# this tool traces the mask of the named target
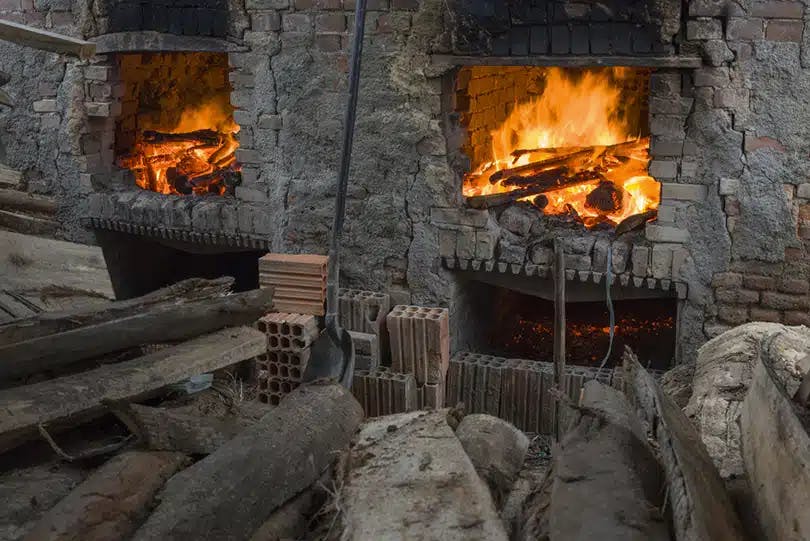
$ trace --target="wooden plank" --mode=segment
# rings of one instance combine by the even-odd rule
[[[29,211],[51,216],[57,213],[58,207],[56,201],[52,198],[13,189],[4,189],[0,188],[0,207],[6,210]]]
[[[27,235],[54,236],[59,228],[58,222],[48,219],[8,210],[0,209],[0,228]]]
[[[133,360],[35,384],[0,391],[0,453],[37,434],[37,426],[52,423],[64,423],[78,416],[103,411],[102,401],[130,400],[144,394],[181,381],[189,377],[223,368],[263,353],[266,349],[266,336],[255,329],[240,327],[221,330]]]
[[[0,39],[13,43],[24,46],[56,53],[73,55],[83,59],[90,59],[95,53],[96,47],[94,43],[44,30],[5,20],[0,20]]]
[[[16,321],[11,324],[0,326],[0,345],[27,340],[85,326],[141,313],[150,307],[162,303],[175,303],[188,302],[221,296],[229,291],[234,281],[228,276],[214,280],[196,278],[188,279],[157,290],[141,297],[112,302],[100,307],[85,307],[73,310],[57,311],[48,311]]]
[[[189,303],[154,307],[149,311],[55,334],[15,343],[0,347],[0,381],[24,376],[67,365],[73,362],[94,357],[144,344],[168,342],[183,340],[228,326],[251,324],[273,307],[271,290],[263,289]]]
[[[12,188],[16,188],[20,184],[22,177],[22,173],[3,164],[0,164],[0,185],[7,186]]]
[[[537,66],[576,67],[605,67],[616,66],[639,67],[668,68],[698,68],[702,66],[702,58],[695,56],[668,56],[664,55],[650,56],[510,56],[484,56],[435,54],[431,56],[431,64],[446,64],[460,66],[470,65],[475,66],[501,66],[505,65],[516,66]]]

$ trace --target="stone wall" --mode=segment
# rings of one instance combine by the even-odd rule
[[[810,117],[801,97],[810,87],[810,59],[805,28],[806,2],[773,0],[724,3],[704,0],[690,3],[686,28],[689,48],[702,54],[707,66],[694,72],[695,101],[691,128],[702,139],[698,173],[716,207],[721,205],[724,224],[716,221],[715,240],[705,233],[705,254],[717,250],[711,265],[695,265],[703,284],[710,277],[711,281],[703,303],[707,338],[714,336],[730,327],[748,321],[767,321],[808,325],[810,307],[807,242],[810,195],[806,167],[809,146],[807,128]]]
[[[810,86],[810,55],[804,32],[804,2],[695,0],[682,15],[679,2],[653,0],[621,22],[656,32],[662,46],[647,55],[700,55],[702,68],[659,67],[650,78],[651,174],[663,184],[658,220],[640,232],[621,239],[566,230],[570,280],[599,281],[610,249],[615,273],[630,286],[663,289],[682,297],[679,325],[684,358],[691,358],[697,346],[727,326],[752,319],[804,322],[810,304],[806,239],[810,238],[810,186],[804,170],[810,151],[810,114],[803,105]],[[325,252],[332,219],[354,6],[350,0],[235,0],[228,3],[227,40],[195,42],[228,53],[236,121],[241,125],[239,155],[244,179],[235,197],[222,199],[166,197],[134,191],[132,183],[112,168],[112,147],[121,91],[112,53],[84,62],[0,43],[0,68],[12,77],[6,88],[17,101],[15,109],[0,111],[3,138],[0,159],[24,173],[23,189],[59,197],[64,237],[92,240],[78,219],[86,215],[94,225],[186,241],[294,252]],[[465,319],[455,269],[474,268],[543,276],[548,264],[548,245],[531,239],[550,239],[554,233],[519,207],[497,212],[461,210],[461,185],[456,158],[464,137],[449,101],[457,65],[429,54],[495,52],[489,28],[483,49],[459,49],[457,9],[465,3],[434,0],[370,0],[344,247],[343,277],[348,285],[391,292],[395,303],[449,304],[459,322]],[[111,31],[94,2],[0,0],[0,16],[87,38]],[[542,27],[564,26],[572,40],[578,24],[598,28],[593,10],[612,3],[587,4],[587,15],[564,11],[577,4],[548,2]],[[498,32],[509,34],[509,55],[525,54],[525,46],[513,46],[511,30],[528,26],[510,12],[508,25]],[[574,49],[530,48],[528,54],[571,54]],[[160,39],[181,49],[192,42]],[[637,53],[613,47],[603,55]],[[560,5],[568,19],[552,19]]]

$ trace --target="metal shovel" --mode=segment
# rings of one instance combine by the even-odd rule
[[[340,326],[338,315],[339,249],[345,215],[345,205],[358,95],[362,49],[364,32],[366,0],[357,0],[355,10],[355,29],[350,68],[348,105],[345,116],[343,145],[337,187],[335,215],[329,254],[329,266],[328,270],[325,327],[312,346],[312,355],[303,376],[304,381],[311,381],[322,378],[337,378],[344,387],[350,388],[354,370],[354,345],[348,332]]]

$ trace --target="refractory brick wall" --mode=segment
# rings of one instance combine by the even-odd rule
[[[548,255],[529,244],[534,223],[515,213],[453,214],[462,202],[455,158],[464,135],[443,94],[457,67],[450,61],[430,59],[430,54],[497,52],[506,55],[572,55],[695,55],[704,60],[701,69],[658,68],[650,79],[651,174],[661,181],[663,201],[658,220],[631,242],[620,239],[569,240],[572,261],[597,273],[607,246],[622,254],[628,281],[660,288],[666,279],[686,285],[678,324],[686,360],[707,337],[741,320],[767,318],[798,322],[807,312],[809,192],[810,112],[803,102],[810,93],[810,42],[805,41],[805,2],[694,0],[681,12],[681,2],[657,1],[619,21],[599,21],[598,3],[510,2],[508,11],[457,17],[463,10],[506,2],[423,0],[371,0],[369,8],[357,131],[348,203],[344,274],[347,285],[390,292],[393,302],[451,306],[451,320],[463,324],[455,273],[440,265],[441,231],[453,231],[453,258],[459,249],[487,254],[496,265],[520,259],[522,269]],[[23,190],[58,196],[65,237],[93,241],[78,219],[87,214],[82,202],[91,199],[96,211],[133,224],[153,220],[135,230],[144,235],[169,225],[181,239],[226,244],[236,238],[278,251],[324,253],[331,225],[353,15],[349,0],[236,0],[227,2],[227,40],[218,44],[228,55],[235,118],[241,126],[239,155],[245,178],[234,197],[221,200],[173,198],[135,192],[120,179],[111,182],[116,102],[122,93],[110,53],[85,62],[0,43],[0,68],[11,77],[5,88],[16,99],[16,108],[0,110],[0,160],[23,172]],[[108,18],[98,17],[88,2],[0,2],[0,16],[88,39],[112,31]],[[625,36],[615,22],[646,30],[658,44],[645,53],[624,47]],[[534,26],[570,39],[567,46],[530,45]],[[544,6],[544,20],[529,24],[518,16],[524,6]],[[169,28],[179,38],[214,38],[198,24],[194,32]],[[608,29],[608,50],[601,52],[591,33]],[[588,51],[572,48],[584,25],[588,30]],[[461,46],[476,28],[479,48]],[[483,220],[481,237],[466,220]],[[501,231],[498,248],[487,231]]]

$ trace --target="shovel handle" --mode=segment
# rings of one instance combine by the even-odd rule
[[[361,62],[365,22],[365,13],[367,0],[357,0],[355,8],[355,26],[349,78],[349,92],[347,108],[345,114],[342,151],[337,186],[335,213],[331,243],[329,251],[329,267],[327,281],[326,325],[337,324],[339,271],[340,267],[339,250],[345,216],[346,198],[358,98]]]

